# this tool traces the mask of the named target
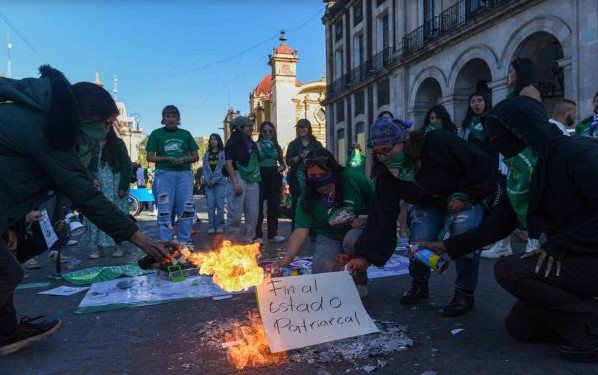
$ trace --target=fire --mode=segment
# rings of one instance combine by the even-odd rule
[[[241,245],[237,245],[233,246],[230,241],[224,241],[222,248],[212,252],[190,252],[187,248],[183,248],[181,252],[188,261],[200,269],[200,274],[207,275],[213,275],[213,282],[227,292],[234,292],[248,289],[249,287],[261,284],[264,276],[263,269],[257,265],[257,257],[260,253],[259,248],[259,244]]]
[[[237,323],[235,331],[231,334],[226,334],[225,338],[227,342],[233,342],[237,345],[228,346],[227,359],[239,370],[248,366],[253,367],[257,367],[281,364],[287,360],[287,356],[286,352],[276,353],[271,353],[269,347],[266,337],[264,328],[257,314],[249,314],[249,318],[252,323],[248,326],[242,326]]]

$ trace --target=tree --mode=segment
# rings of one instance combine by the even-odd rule
[[[148,166],[146,151],[145,149],[147,144],[148,136],[147,136],[137,145],[136,145],[138,153],[138,160],[142,167],[147,168]]]

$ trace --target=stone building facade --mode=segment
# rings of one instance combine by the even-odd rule
[[[326,107],[328,130],[327,135],[329,148],[343,161],[349,144],[357,142],[364,146],[368,137],[368,127],[382,110],[389,110],[397,117],[413,120],[420,125],[428,109],[438,102],[446,107],[456,123],[460,123],[466,113],[468,95],[480,87],[491,93],[493,103],[497,103],[507,95],[507,75],[510,62],[517,57],[529,57],[535,62],[538,82],[545,106],[550,111],[557,100],[564,97],[578,102],[578,117],[585,117],[591,112],[590,102],[598,88],[598,2],[593,0],[340,0],[329,2],[323,21],[326,27],[327,89]]]

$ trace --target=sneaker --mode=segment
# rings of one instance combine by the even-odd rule
[[[526,253],[528,253],[540,248],[540,243],[539,239],[528,238],[527,244],[526,247]]]
[[[257,238],[253,240],[253,243],[256,243],[262,245],[264,244],[264,240],[261,238]]]
[[[96,250],[88,255],[88,258],[91,259],[98,259],[103,257],[104,255],[104,250],[102,250],[96,249]]]
[[[210,228],[207,233],[210,234],[214,234],[216,231],[216,229],[212,228]]]
[[[68,246],[72,246],[76,245],[79,241],[72,239],[71,239],[65,244]]]
[[[48,257],[52,262],[56,262],[56,260],[58,256],[58,251],[54,250],[53,250],[49,252]],[[60,258],[60,263],[67,263],[69,259],[68,258],[68,257],[61,255]]]
[[[62,327],[62,320],[44,320],[35,324],[32,322],[43,317],[41,316],[33,319],[26,317],[22,318],[16,332],[9,336],[0,336],[0,355],[6,355],[22,349],[33,343],[40,341],[56,332]]]
[[[271,241],[279,243],[284,241],[287,239],[283,236],[282,236],[279,235],[275,236],[272,238],[268,240]]]
[[[25,262],[25,267],[28,269],[40,269],[41,267],[38,257],[37,256],[30,259]]]
[[[510,244],[510,236],[504,239],[496,242],[490,246],[488,250],[483,250],[480,255],[483,258],[487,258],[491,259],[498,258],[502,256],[508,256],[513,254]]]
[[[218,228],[217,230],[216,228],[216,233],[223,233],[224,231],[224,229]]]
[[[123,251],[121,246],[120,245],[116,245],[115,250],[112,254],[112,257],[115,258],[123,257],[125,255]]]

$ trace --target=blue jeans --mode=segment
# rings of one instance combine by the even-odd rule
[[[154,179],[158,181],[156,190],[158,213],[158,229],[160,240],[165,241],[169,241],[173,239],[172,228],[172,218],[173,212],[178,217],[177,226],[177,240],[182,243],[186,243],[190,242],[191,229],[195,213],[195,208],[193,198],[193,176],[192,171],[177,171],[157,170]]]
[[[205,191],[206,201],[208,214],[209,226],[210,229],[224,229],[224,211],[226,188],[226,183],[220,183],[210,187],[206,186]]]
[[[413,205],[410,215],[410,240],[435,241],[439,240],[438,236],[444,228],[445,224],[446,215],[451,215],[445,210],[440,209],[436,207],[423,207],[419,205]],[[457,277],[455,281],[455,287],[464,291],[473,292],[477,286],[480,254],[480,250],[464,255],[454,260],[457,273]],[[452,235],[460,234],[479,225],[483,219],[483,209],[478,203],[470,208],[455,214],[448,231]],[[411,261],[409,267],[409,272],[415,284],[427,284],[430,276],[430,267],[418,261]]]

